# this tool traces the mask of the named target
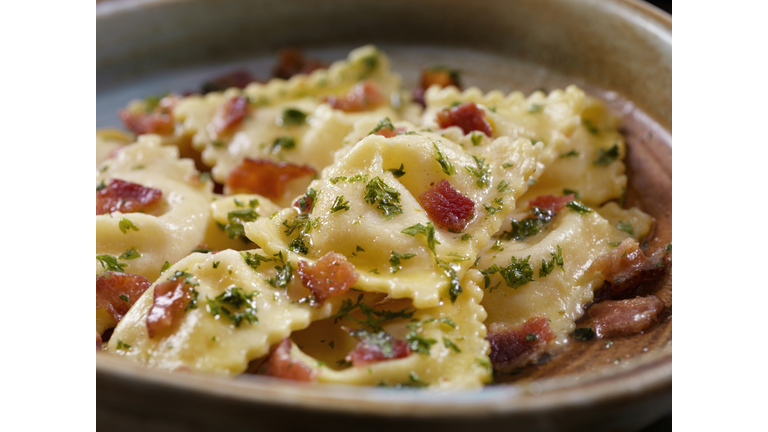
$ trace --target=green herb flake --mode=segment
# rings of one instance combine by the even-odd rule
[[[283,150],[290,150],[295,149],[296,143],[293,137],[287,135],[276,138],[273,142],[270,147],[270,151],[273,153],[277,153]]]
[[[399,178],[406,174],[404,170],[404,164],[401,163],[400,167],[399,168],[395,168],[387,169],[387,171],[391,172],[395,178]]]
[[[135,247],[129,249],[122,253],[119,257],[119,259],[124,260],[129,260],[136,259],[141,257],[141,255]]]
[[[481,189],[489,186],[491,182],[491,171],[490,166],[484,165],[485,159],[480,159],[473,155],[474,160],[476,164],[476,167],[464,167],[469,173],[478,178],[476,182],[477,187],[481,188]]]
[[[672,244],[670,244],[672,243],[668,244],[665,248],[666,253],[668,254],[672,252]]]
[[[217,269],[219,267],[220,263],[220,261],[216,261],[212,263],[212,267],[213,269]]]
[[[171,264],[167,261],[165,261],[165,262],[161,268],[160,273],[163,273],[171,267]]]
[[[103,179],[97,186],[96,189],[96,191],[99,191],[107,187]]]
[[[472,133],[471,137],[471,141],[474,147],[475,146],[479,146],[481,145],[484,134],[480,133]]]
[[[626,233],[633,237],[635,236],[634,230],[631,224],[631,221],[624,222],[620,220],[617,225],[616,227],[617,229]]]
[[[119,299],[127,303],[130,303],[130,301],[129,297],[125,294],[120,294],[119,297]]]
[[[120,263],[117,261],[117,257],[110,255],[104,254],[102,255],[96,255],[96,259],[100,262],[104,270],[103,270],[102,274],[106,273],[107,271],[111,271],[123,273],[125,268],[127,264]]]
[[[127,350],[131,348],[131,345],[125,343],[118,339],[116,349],[119,350]]]
[[[429,355],[430,349],[433,344],[437,342],[435,339],[429,339],[425,338],[418,334],[415,330],[411,330],[406,336],[406,340],[408,343],[411,350],[424,355]]]
[[[213,140],[211,143],[212,146],[216,148],[226,147],[226,143],[224,141],[218,140]]]
[[[302,255],[307,255],[309,251],[309,248],[302,237],[297,237],[288,245],[288,249],[294,252],[304,254]]]
[[[596,150],[599,158],[594,161],[594,166],[608,166],[616,160],[619,156],[619,148],[617,144],[614,144],[609,150],[601,149]]]
[[[504,180],[502,180],[497,186],[497,192],[502,193],[507,193],[512,191],[508,182]]]
[[[595,125],[589,120],[583,119],[582,123],[589,132],[594,135],[598,135],[599,134],[599,130],[596,125]]]
[[[584,215],[592,213],[592,211],[589,207],[582,203],[578,201],[571,201],[566,204],[566,208],[567,207],[580,214]]]
[[[388,220],[399,214],[403,214],[402,207],[398,205],[400,202],[400,193],[395,189],[390,187],[382,180],[377,176],[367,183],[366,188],[365,201],[370,204],[377,204],[377,209],[381,210],[383,216]]]
[[[224,230],[230,239],[232,239],[244,237],[244,223],[255,221],[260,215],[252,208],[246,208],[232,211],[228,213],[227,217],[228,221],[227,225],[224,226]]]
[[[276,288],[286,288],[288,284],[292,278],[292,271],[291,262],[286,262],[282,267],[278,266],[274,266],[277,271],[275,276],[266,280],[270,285]]]
[[[489,215],[493,215],[503,209],[503,200],[499,198],[495,198],[492,202],[498,205],[498,207],[494,207],[491,203],[487,203],[483,204],[483,206]]]
[[[564,188],[563,191],[563,195],[575,195],[573,196],[577,199],[581,199],[582,197],[582,195],[577,191],[566,188]]]
[[[514,167],[514,164],[512,163],[503,163],[502,166],[502,168],[506,169]]]
[[[542,111],[543,110],[543,106],[539,104],[531,104],[528,109],[528,113],[537,113]]]
[[[561,153],[560,158],[575,157],[577,157],[581,154],[574,149],[567,153],[562,154]]]
[[[455,343],[444,337],[443,339],[444,345],[447,348],[451,349],[457,353],[461,353],[461,350]]]
[[[403,233],[408,235],[415,236],[418,234],[424,235],[426,237],[428,246],[432,253],[436,255],[435,249],[435,245],[441,243],[435,239],[435,234],[436,230],[432,222],[428,222],[426,226],[419,223],[409,227],[401,231]]]
[[[317,200],[318,193],[315,189],[311,188],[298,200],[297,199],[297,204],[299,208],[300,213],[311,213]]]
[[[593,329],[589,327],[583,328],[576,328],[574,332],[574,337],[576,341],[582,342],[587,341],[591,339],[596,335]]]
[[[463,288],[460,283],[458,276],[455,270],[448,264],[436,257],[436,263],[443,271],[445,275],[449,280],[449,295],[452,303],[454,303],[458,296],[463,293]]]
[[[257,310],[255,298],[259,293],[256,291],[249,293],[244,292],[241,287],[231,286],[213,299],[207,298],[207,309],[210,314],[216,318],[225,317],[238,328],[244,320],[251,324],[258,323],[258,319],[256,314]]]
[[[296,126],[304,124],[306,122],[307,114],[297,109],[293,108],[288,108],[283,110],[282,116],[281,118],[282,122],[282,126]]]
[[[433,142],[433,146],[439,156],[435,160],[439,163],[441,167],[443,172],[447,175],[451,175],[456,174],[456,170],[447,158],[443,154],[440,150],[436,143]]]
[[[471,234],[467,233],[466,233],[462,235],[460,239],[462,241],[467,241],[473,238]]]
[[[123,234],[126,234],[128,230],[139,231],[139,228],[134,225],[131,221],[125,218],[121,218],[118,225],[120,230]]]
[[[502,251],[504,250],[503,244],[501,240],[497,240],[494,244],[491,250]]]
[[[490,275],[498,273],[502,276],[508,287],[516,289],[534,280],[533,277],[534,272],[532,267],[529,263],[530,255],[524,259],[518,259],[512,255],[509,266],[501,267],[496,264],[480,272],[484,275],[485,286],[486,290],[490,285]]]
[[[531,333],[526,335],[526,341],[530,342],[537,341],[538,339],[538,335],[534,333]]]
[[[339,211],[344,210],[348,211],[350,208],[349,201],[345,201],[343,195],[341,196],[337,196],[334,201],[331,208],[330,213],[334,213]]]
[[[368,135],[374,134],[379,131],[383,129],[387,129],[391,131],[395,131],[395,128],[388,117],[383,117],[378,123],[374,129],[370,131]]]
[[[626,187],[623,187],[622,189],[622,193],[619,200],[619,206],[620,208],[624,208],[624,206],[626,195]]]
[[[407,260],[412,258],[416,256],[416,254],[410,253],[401,254],[395,251],[391,251],[391,255],[389,260],[391,268],[391,273],[397,273],[402,268],[401,264],[401,260]]]

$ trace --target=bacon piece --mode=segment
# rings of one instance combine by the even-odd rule
[[[146,209],[160,200],[162,196],[162,191],[158,189],[148,188],[138,184],[117,179],[112,179],[106,187],[96,191],[96,215],[100,215],[117,211],[124,213],[131,213]]]
[[[149,113],[138,112],[122,109],[117,113],[127,128],[137,134],[166,134],[174,132],[174,123],[172,113],[176,103],[176,98],[173,96],[166,96],[160,100],[157,106]]]
[[[151,283],[143,276],[125,273],[121,273],[112,271],[108,271],[103,274],[96,277],[96,309],[105,308],[117,324],[120,321],[130,308],[146,290],[150,287]],[[121,294],[126,299],[120,298]]]
[[[100,335],[97,330],[96,335],[96,346],[97,350],[101,350],[102,346],[102,340],[101,335]]]
[[[393,130],[388,128],[384,127],[373,133],[377,135],[383,136],[386,138],[391,138],[406,131],[406,128],[401,127]]]
[[[308,288],[312,293],[315,299],[314,307],[319,307],[329,298],[338,296],[344,294],[353,285],[357,282],[359,275],[356,271],[355,267],[352,263],[348,262],[345,256],[334,252],[330,251],[321,258],[313,265],[303,260],[299,260],[297,272],[304,286]]]
[[[238,69],[216,77],[209,80],[204,83],[201,90],[204,95],[210,92],[221,92],[233,87],[241,89],[245,88],[248,84],[259,81],[251,73],[251,72],[245,69]]]
[[[279,55],[278,62],[272,72],[274,77],[284,79],[288,79],[297,74],[309,74],[315,70],[327,68],[327,63],[314,59],[306,59],[301,51],[297,49],[286,48],[280,50],[278,54]]]
[[[496,323],[490,324],[486,338],[490,342],[491,352],[489,356],[495,370],[502,372],[509,372],[515,369],[526,365],[537,360],[543,354],[547,344],[555,339],[556,335],[551,329],[547,318],[543,316],[536,316],[517,326],[506,328]]]
[[[624,293],[635,287],[644,281],[654,280],[663,274],[669,268],[671,261],[662,248],[658,249],[651,257],[647,257],[640,248],[638,243],[633,238],[627,238],[610,252],[595,259],[587,271],[588,274],[593,274],[597,271],[601,271],[606,281],[611,284],[610,289],[614,294]]]
[[[146,318],[146,322],[149,338],[153,338],[156,335],[172,327],[178,320],[186,307],[193,298],[192,290],[193,286],[185,283],[186,277],[180,276],[175,279],[162,282],[155,286],[153,294],[153,303]]]
[[[469,222],[474,216],[474,201],[463,195],[452,186],[448,181],[443,179],[431,188],[419,195],[419,200],[429,216],[437,225],[452,232],[459,232],[465,228]]]
[[[333,108],[347,112],[358,112],[370,110],[387,102],[381,93],[378,87],[373,81],[366,80],[357,84],[342,97],[330,96],[326,99],[327,103]]]
[[[381,361],[408,357],[412,353],[411,349],[406,341],[392,338],[388,335],[385,337],[391,342],[392,352],[384,354],[381,344],[368,343],[365,339],[361,339],[353,350],[346,356],[345,360],[351,361],[354,367],[359,367],[364,366]]]
[[[628,336],[640,333],[650,328],[658,322],[666,306],[658,297],[651,295],[646,297],[638,297],[630,299],[611,301],[606,301],[592,305],[589,310],[589,314],[594,324],[596,333],[599,337]]]
[[[569,202],[575,200],[575,195],[573,194],[563,196],[551,195],[542,195],[535,198],[529,202],[529,207],[536,207],[548,210],[553,213],[559,213],[565,206]]]
[[[277,163],[266,159],[257,159],[245,158],[243,162],[232,170],[227,179],[226,184],[231,193],[241,192],[258,194],[274,200],[282,198],[287,182],[293,179],[316,175],[316,170],[308,165],[298,165],[286,162]]]
[[[431,85],[437,85],[443,88],[449,86],[454,86],[461,90],[461,87],[458,72],[449,68],[441,67],[433,67],[422,69],[420,83],[413,91],[414,101],[425,107],[424,96],[425,92]]]
[[[315,381],[315,371],[309,366],[303,362],[292,358],[290,352],[292,344],[289,338],[284,338],[277,346],[268,358],[264,366],[264,375],[299,381],[310,382]]]
[[[459,126],[466,135],[474,131],[479,131],[490,137],[492,136],[492,129],[490,124],[485,117],[484,111],[478,107],[474,102],[466,102],[451,108],[437,112],[437,122],[441,128],[446,128],[452,126]]]
[[[246,116],[248,111],[248,101],[246,97],[241,95],[227,100],[217,111],[211,122],[212,126],[216,133],[222,133],[240,124]]]

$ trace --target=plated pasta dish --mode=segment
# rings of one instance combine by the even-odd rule
[[[669,306],[653,295],[636,295],[638,286],[663,276],[671,266],[671,244],[651,250],[645,241],[654,233],[654,218],[624,202],[626,145],[616,117],[602,103],[575,86],[527,95],[462,86],[460,72],[449,67],[425,65],[418,88],[407,90],[384,52],[368,45],[329,65],[284,49],[269,81],[260,81],[241,70],[210,80],[197,92],[152,96],[130,102],[119,114],[127,130],[103,129],[96,133],[96,349],[154,368],[182,373],[255,374],[307,382],[446,389],[477,388],[495,382],[493,377],[533,366],[585,340],[638,335],[657,324]],[[590,326],[579,324],[588,315]]]

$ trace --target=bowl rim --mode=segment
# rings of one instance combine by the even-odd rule
[[[305,384],[259,376],[231,378],[199,373],[180,374],[148,368],[108,353],[96,352],[96,377],[112,378],[224,398],[275,406],[299,407],[306,409],[389,417],[429,417],[439,415],[445,417],[475,417],[498,413],[508,414],[545,412],[552,409],[572,408],[634,398],[657,392],[672,392],[672,345],[671,341],[664,347],[636,357],[617,367],[607,367],[589,374],[570,374],[562,376],[494,386],[487,386],[477,390],[458,390],[442,391],[411,389],[387,389],[331,384]],[[617,11],[638,14],[637,18],[651,21],[669,33],[657,35],[671,45],[672,20],[670,14],[642,0],[600,0]],[[178,3],[189,3],[196,0],[109,0],[96,3],[96,21],[136,9]],[[382,403],[386,403],[388,409],[382,410]]]

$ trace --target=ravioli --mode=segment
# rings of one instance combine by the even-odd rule
[[[541,145],[533,146],[525,139],[513,141],[504,136],[470,154],[457,144],[436,134],[424,132],[386,138],[372,134],[358,143],[318,180],[312,183],[310,193],[315,194],[310,213],[304,214],[294,208],[285,209],[268,220],[262,219],[246,225],[246,235],[269,253],[285,252],[293,261],[302,256],[314,261],[330,251],[344,254],[357,267],[360,277],[356,286],[366,291],[386,293],[395,298],[411,298],[417,308],[436,307],[442,299],[454,298],[457,294],[450,280],[460,279],[475,257],[514,206],[514,199],[525,191],[527,178],[534,172]],[[448,180],[454,188],[474,202],[474,218],[462,233],[453,233],[434,225],[417,197],[441,180]],[[492,158],[496,152],[504,153],[513,165],[506,168]],[[394,197],[390,201],[383,195],[376,201],[376,193]],[[434,244],[428,241],[433,234]]]
[[[299,300],[307,295],[307,291],[295,278],[284,287],[274,283],[270,285],[269,279],[276,276],[276,268],[285,265],[277,258],[266,256],[257,250],[249,251],[253,267],[246,262],[247,254],[228,250],[213,254],[194,253],[169,268],[141,297],[117,326],[110,340],[108,349],[112,352],[155,368],[173,370],[192,370],[224,374],[239,374],[246,370],[250,361],[267,355],[270,347],[297,330],[307,327],[313,320],[331,315],[335,301],[330,301],[320,308],[315,308]],[[173,276],[178,271],[183,271],[196,283],[195,288],[198,293],[195,307],[182,312],[179,321],[166,332],[150,338],[147,329],[147,316],[153,304],[154,291],[157,284]],[[247,294],[254,293],[252,299],[257,321],[252,323],[243,320],[238,326],[224,315],[215,315],[216,297],[234,287],[239,287]],[[253,255],[263,258],[258,260]]]
[[[505,234],[512,231],[509,221],[497,235],[498,240],[481,252],[476,268],[486,273],[494,265],[513,268],[529,275],[518,278],[510,277],[513,283],[523,283],[517,287],[510,287],[508,281],[499,273],[487,274],[484,284],[485,294],[481,303],[488,313],[487,326],[495,323],[508,327],[516,326],[536,316],[548,317],[550,327],[558,338],[549,347],[554,350],[568,343],[568,335],[574,331],[576,320],[584,314],[582,306],[592,301],[594,291],[604,285],[601,275],[587,274],[587,270],[596,258],[609,252],[627,237],[641,238],[649,234],[651,218],[635,208],[629,210],[619,209],[615,203],[609,203],[606,210],[602,209],[583,214],[566,207],[550,222],[544,225],[538,234],[522,240],[504,240]],[[619,228],[616,223],[601,216],[603,211],[626,221],[634,220],[637,230],[631,234]],[[562,267],[556,264],[556,256],[562,257]],[[522,220],[522,215],[513,215]]]

